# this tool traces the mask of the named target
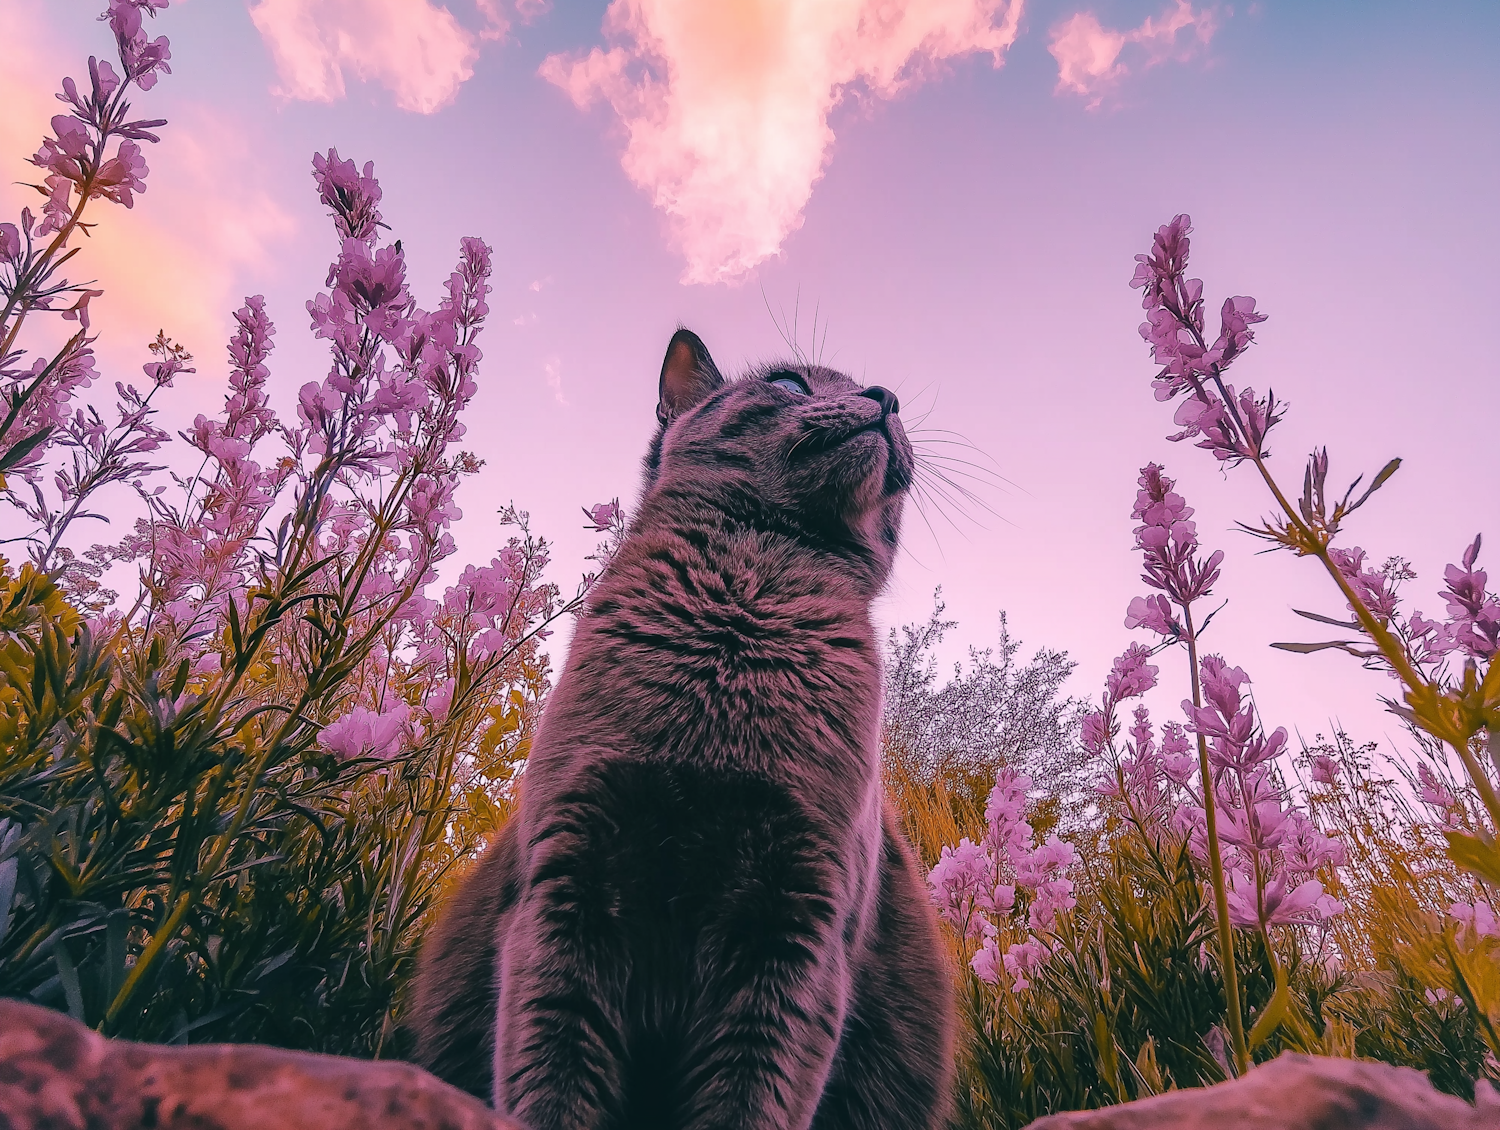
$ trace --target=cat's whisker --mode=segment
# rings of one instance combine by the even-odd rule
[[[953,515],[955,513],[971,522],[975,520],[970,510],[971,501],[963,498],[944,484],[934,480],[929,479],[916,481],[913,486],[913,495],[931,503],[944,520],[958,532],[964,533]],[[983,505],[975,501],[972,505]]]
[[[918,455],[918,462],[934,473],[941,473],[956,485],[960,480],[972,485],[965,486],[969,490],[1000,490],[1008,493],[1009,481],[985,468],[961,459],[924,452]]]
[[[910,496],[914,506],[930,533],[934,544],[937,548],[941,557],[943,555],[941,542],[927,514],[923,496],[918,490],[914,489]],[[924,564],[911,547],[909,541],[903,539],[900,550],[920,565]]]
[[[784,468],[790,465],[791,458],[802,444],[828,431],[828,428],[810,427],[791,447],[787,452],[783,461]]]

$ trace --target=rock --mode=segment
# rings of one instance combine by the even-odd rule
[[[522,1130],[482,1103],[410,1064],[295,1052],[258,1045],[193,1045],[178,1047],[108,1040],[59,1013],[16,1001],[0,999],[0,1130],[399,1130]]]
[[[1183,1090],[1100,1110],[1049,1115],[1032,1123],[1026,1130],[1398,1130],[1500,1130],[1500,1095],[1485,1082],[1478,1085],[1476,1106],[1435,1090],[1426,1076],[1416,1070],[1363,1061],[1285,1053],[1275,1060],[1257,1067],[1242,1078],[1210,1087]]]

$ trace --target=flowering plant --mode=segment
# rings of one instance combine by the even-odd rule
[[[540,646],[555,618],[578,606],[543,579],[549,548],[514,506],[500,515],[516,532],[487,563],[469,565],[439,594],[437,568],[455,552],[456,490],[482,463],[459,448],[477,381],[491,270],[489,246],[465,237],[437,309],[421,310],[410,295],[401,241],[383,244],[380,183],[334,150],[313,157],[313,177],[338,239],[324,290],[306,304],[313,332],[331,347],[327,375],[302,385],[291,419],[273,410],[266,388],[276,328],[260,295],[235,312],[224,411],[180,433],[193,462],[171,472],[151,462],[172,439],[155,424],[155,395],[192,370],[185,352],[158,334],[142,391],[120,382],[116,423],[69,401],[97,378],[87,308],[100,292],[58,278],[89,201],[101,196],[128,205],[146,175],[136,144],[161,122],[128,121],[125,88],[149,89],[169,57],[167,39],[146,40],[141,24],[164,0],[112,0],[107,13],[123,74],[92,59],[87,99],[65,80],[62,115],[34,160],[48,170],[44,215],[0,227],[6,417],[0,423],[4,500],[27,520],[27,562],[0,573],[0,992],[55,1004],[110,1032],[159,1039],[247,1038],[377,1055],[396,1036],[400,994],[427,911],[459,864],[504,817],[549,678]],[[66,540],[96,492],[113,483],[133,487],[144,511],[130,533],[75,556]],[[18,343],[26,317],[52,311],[81,325],[57,355],[27,364]],[[616,504],[591,512],[605,563],[624,527]],[[124,604],[101,583],[119,565],[138,571],[139,594]],[[68,458],[49,484],[43,474],[56,455]]]
[[[1201,281],[1186,277],[1191,219],[1181,214],[1157,231],[1150,253],[1138,255],[1132,286],[1142,289],[1147,319],[1139,329],[1160,369],[1153,384],[1159,401],[1182,397],[1174,419],[1182,429],[1169,440],[1191,439],[1230,465],[1252,463],[1275,502],[1278,512],[1247,531],[1279,548],[1318,560],[1341,593],[1352,619],[1344,620],[1313,612],[1298,612],[1305,618],[1353,632],[1358,638],[1275,645],[1298,653],[1340,648],[1387,672],[1400,684],[1400,699],[1386,698],[1387,704],[1419,733],[1457,755],[1485,819],[1471,828],[1446,829],[1449,857],[1486,887],[1500,886],[1500,790],[1482,758],[1500,775],[1500,623],[1500,597],[1488,590],[1486,573],[1477,567],[1481,536],[1445,571],[1446,620],[1403,613],[1397,587],[1414,576],[1402,560],[1393,557],[1380,569],[1370,568],[1363,548],[1334,546],[1344,521],[1399,469],[1400,459],[1390,460],[1359,495],[1360,478],[1339,499],[1328,491],[1329,460],[1326,449],[1314,451],[1307,460],[1301,497],[1294,504],[1271,472],[1267,438],[1287,409],[1270,393],[1263,397],[1227,383],[1227,368],[1254,343],[1253,325],[1265,320],[1250,297],[1234,296],[1222,304],[1220,333],[1211,347],[1205,335]],[[1500,993],[1486,976],[1464,977],[1463,964],[1455,953],[1461,994],[1476,1004],[1483,995],[1493,1042],[1500,1015]],[[1230,714],[1203,714],[1195,693],[1194,712],[1203,751],[1205,735],[1235,741]],[[1483,913],[1460,907],[1456,916],[1465,921],[1487,920]]]
[[[1277,645],[1298,652],[1340,648],[1398,679],[1403,693],[1386,701],[1409,724],[1422,756],[1398,781],[1377,776],[1371,746],[1358,747],[1341,733],[1293,758],[1287,729],[1262,722],[1244,669],[1202,647],[1226,555],[1201,547],[1193,508],[1159,464],[1141,468],[1132,515],[1145,592],[1128,602],[1124,627],[1149,633],[1114,660],[1101,702],[1078,718],[1077,747],[1099,773],[1092,809],[1069,820],[1067,859],[1066,913],[1052,913],[1028,861],[1042,855],[1031,826],[1055,818],[1075,757],[1056,759],[1065,772],[1018,773],[998,745],[988,755],[999,767],[983,816],[967,799],[963,774],[937,774],[923,791],[898,771],[893,776],[928,868],[932,898],[965,967],[960,992],[971,1031],[960,1061],[959,1120],[963,1126],[1018,1127],[1049,1111],[1102,1105],[1234,1075],[1283,1048],[1424,1066],[1444,1089],[1467,1096],[1479,1076],[1500,1077],[1500,932],[1495,913],[1495,771],[1497,601],[1480,566],[1478,537],[1445,573],[1444,618],[1405,611],[1401,586],[1414,576],[1399,557],[1372,568],[1363,550],[1333,544],[1340,527],[1398,467],[1394,460],[1365,488],[1328,495],[1326,452],[1310,457],[1301,501],[1292,506],[1270,472],[1268,439],[1288,409],[1278,397],[1231,384],[1226,373],[1251,348],[1262,315],[1247,296],[1225,301],[1216,338],[1206,332],[1202,282],[1187,278],[1189,221],[1183,215],[1161,229],[1135,274],[1148,314],[1141,330],[1157,362],[1156,397],[1177,403],[1173,441],[1191,440],[1227,467],[1254,465],[1283,512],[1249,532],[1322,562],[1348,604],[1348,618],[1301,613],[1348,633],[1327,643]],[[1147,703],[1174,652],[1185,659],[1180,712],[1156,725]],[[897,771],[916,721],[906,717],[885,737]],[[1452,774],[1445,744],[1463,768]]]

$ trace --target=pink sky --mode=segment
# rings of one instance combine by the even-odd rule
[[[1201,538],[1228,554],[1211,645],[1248,671],[1267,721],[1314,733],[1337,716],[1361,739],[1399,733],[1374,700],[1392,685],[1340,655],[1288,656],[1267,643],[1318,635],[1289,609],[1339,610],[1313,564],[1268,554],[1232,526],[1267,510],[1249,471],[1222,473],[1205,453],[1165,442],[1171,410],[1153,401],[1130,259],[1176,211],[1195,217],[1194,265],[1213,303],[1250,293],[1270,316],[1237,378],[1291,401],[1272,451],[1289,485],[1311,445],[1327,443],[1340,479],[1402,456],[1406,465],[1347,531],[1377,559],[1401,552],[1417,567],[1413,604],[1433,615],[1440,572],[1482,530],[1493,577],[1500,569],[1500,389],[1494,345],[1500,186],[1500,10],[1492,4],[1098,2],[799,0],[622,0],[551,7],[543,0],[190,0],[161,14],[156,31],[172,37],[174,71],[137,108],[171,122],[148,155],[150,188],[130,214],[114,208],[81,260],[108,290],[95,305],[107,377],[136,375],[159,325],[198,354],[199,375],[165,406],[174,426],[219,403],[230,312],[246,294],[264,293],[279,331],[271,386],[281,408],[327,365],[303,313],[336,247],[307,175],[315,148],[375,162],[393,235],[405,241],[419,298],[432,299],[465,234],[496,246],[494,309],[469,440],[488,466],[464,488],[460,559],[487,558],[501,535],[492,513],[513,498],[557,544],[555,578],[569,590],[592,544],[577,507],[636,491],[662,349],[679,320],[701,333],[724,368],[785,353],[782,327],[832,365],[899,391],[906,414],[964,434],[1003,481],[977,488],[989,511],[908,517],[905,555],[879,614],[891,623],[923,617],[939,583],[960,626],[951,650],[990,643],[1001,608],[1027,646],[1065,647],[1080,663],[1073,690],[1094,696],[1111,658],[1133,640],[1122,619],[1140,585],[1128,518],[1138,466],[1163,461],[1197,510]],[[0,79],[0,203],[18,208],[58,81],[108,44],[88,5],[6,0],[0,35],[23,44]],[[1175,681],[1150,699],[1160,718],[1182,694]]]

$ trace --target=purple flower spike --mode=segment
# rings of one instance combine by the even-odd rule
[[[1451,625],[1451,635],[1457,646],[1476,659],[1492,660],[1500,648],[1500,596],[1487,592],[1487,572],[1476,567],[1482,539],[1477,535],[1462,557],[1462,566],[1449,564],[1445,571],[1446,589],[1444,593]]]
[[[1158,668],[1148,662],[1151,650],[1140,644],[1133,644],[1116,659],[1106,682],[1107,689],[1112,701],[1117,702],[1142,695],[1156,686]]]
[[[314,177],[319,189],[320,200],[332,209],[339,232],[344,237],[370,243],[374,240],[381,222],[380,203],[383,193],[374,175],[373,162],[367,162],[361,175],[352,160],[341,160],[336,149],[331,148],[326,157],[320,153],[313,156]]]
[[[1165,596],[1157,594],[1150,596],[1133,598],[1128,607],[1124,626],[1129,629],[1144,627],[1162,636],[1175,639],[1183,634],[1183,627],[1172,614],[1170,604]]]

